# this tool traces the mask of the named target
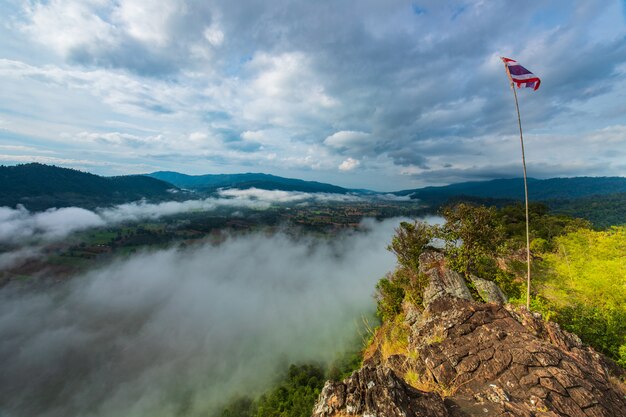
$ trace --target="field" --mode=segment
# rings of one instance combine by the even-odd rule
[[[0,286],[13,281],[28,282],[35,278],[47,280],[62,280],[117,257],[123,257],[142,251],[166,248],[172,246],[185,246],[202,244],[207,242],[218,243],[229,235],[261,230],[271,233],[280,230],[289,234],[309,233],[330,236],[346,229],[357,229],[363,218],[411,217],[429,214],[428,210],[415,201],[372,200],[355,202],[311,202],[293,205],[276,205],[266,209],[244,209],[220,208],[210,211],[195,211],[143,221],[122,223],[75,233],[62,240],[39,244],[38,249],[44,256],[26,260],[0,271]],[[20,248],[8,246],[2,249],[8,252]]]

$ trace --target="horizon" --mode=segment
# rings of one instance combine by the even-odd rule
[[[37,162],[25,162],[16,164],[0,164],[0,167],[12,167],[36,164],[52,167],[72,169],[84,173],[107,177],[130,176],[134,175],[149,176],[153,174],[161,172],[166,173],[172,173],[195,177],[210,175],[265,175],[276,176],[276,175],[264,172],[252,172],[218,173],[190,174],[178,171],[160,170],[150,172],[130,174],[102,175],[79,168],[73,167],[65,167],[56,165]],[[389,193],[435,187],[444,187],[458,184],[473,183],[480,183],[503,180],[523,180],[523,177],[505,177],[480,180],[474,180],[462,181],[438,185],[427,184],[419,187],[383,190],[365,187],[353,188],[334,183],[325,183],[321,181],[313,180],[306,180],[301,178],[277,176],[277,177],[295,180],[301,180],[309,182],[317,182],[329,185],[337,186],[349,190],[347,191],[357,190],[361,190],[378,193]],[[535,177],[528,177],[528,180],[534,180],[538,181],[560,179],[589,178],[626,178],[626,176],[612,175],[583,175],[581,176],[567,176],[543,178]]]
[[[195,175],[254,172],[333,184],[352,189],[398,190],[522,176],[516,111],[500,56],[510,56],[542,79],[539,91],[519,90],[529,178],[625,176],[626,170],[626,1],[533,2],[514,12],[506,2],[426,1],[311,3],[305,2],[202,2],[168,0],[158,6],[136,0],[85,2],[70,0],[19,2],[0,0],[7,17],[0,32],[0,164],[46,163],[107,176],[138,174],[163,170]]]

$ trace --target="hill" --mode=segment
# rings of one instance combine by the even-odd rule
[[[568,200],[591,196],[626,192],[626,177],[574,177],[572,178],[554,178],[541,180],[533,178],[528,178],[529,199],[536,201],[559,200]],[[429,201],[439,201],[453,197],[463,196],[483,198],[518,200],[524,200],[523,178],[512,178],[510,179],[500,179],[478,182],[466,182],[437,187],[428,187],[394,192],[398,196],[409,195],[413,198]]]
[[[0,166],[0,206],[7,206],[14,207],[18,204],[22,204],[30,210],[42,210],[53,207],[75,206],[89,208],[119,204],[139,200],[143,198],[151,200],[173,200],[172,190],[177,190],[174,186],[161,180],[140,175],[134,175],[111,177],[104,177],[76,170],[35,163],[14,166]]]
[[[268,190],[298,191],[305,192],[320,192],[345,194],[354,191],[334,185],[312,181],[308,181],[281,177],[268,174],[256,173],[228,174],[187,175],[176,172],[166,171],[154,172],[146,175],[147,176],[168,182],[177,186],[177,187],[201,191],[212,191],[222,188],[235,188],[239,189],[256,188]]]
[[[612,225],[626,224],[626,177],[574,177],[572,178],[556,178],[541,180],[532,178],[528,178],[529,196],[530,201],[544,203],[555,213],[584,218],[591,221],[595,227],[603,228]],[[480,182],[466,182],[437,187],[429,187],[400,191],[392,194],[403,196],[409,196],[413,199],[418,199],[433,210],[445,205],[466,202],[501,207],[524,200],[523,178],[513,178],[511,179],[498,179]]]

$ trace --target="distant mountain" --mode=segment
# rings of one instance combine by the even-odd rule
[[[222,188],[233,188],[240,189],[255,188],[271,190],[336,193],[345,194],[354,191],[352,190],[329,184],[312,181],[306,181],[298,179],[294,179],[259,173],[223,174],[188,175],[175,172],[165,171],[160,171],[145,175],[154,178],[168,182],[178,187],[188,189],[203,191],[212,191]]]
[[[133,175],[113,177],[105,177],[70,169],[36,163],[15,166],[0,166],[0,206],[7,206],[14,207],[18,204],[22,204],[30,210],[41,210],[53,207],[75,206],[89,208],[129,202],[144,198],[155,201],[162,200],[171,200],[175,197],[171,191],[178,191],[174,185],[157,179],[139,175]]]
[[[574,177],[572,178],[556,178],[541,180],[532,178],[528,178],[529,199],[537,201],[558,200],[567,200],[596,195],[602,195],[626,192],[626,177]],[[499,179],[488,181],[459,183],[438,187],[428,187],[401,191],[393,193],[401,196],[408,194],[411,198],[434,202],[439,202],[455,197],[472,197],[487,199],[524,200],[523,178],[513,178],[511,179]]]

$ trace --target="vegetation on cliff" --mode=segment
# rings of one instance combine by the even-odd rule
[[[626,225],[603,231],[594,231],[587,229],[579,229],[555,238],[552,243],[553,250],[541,253],[542,274],[538,276],[540,286],[537,299],[531,306],[536,310],[542,312],[545,316],[558,322],[567,330],[577,334],[585,342],[616,360],[621,366],[626,367]]]
[[[551,215],[545,205],[531,205],[532,286],[531,309],[560,324],[567,330],[579,335],[584,342],[626,366],[626,255],[626,226],[616,226],[604,231],[592,230],[589,222],[562,215]],[[525,234],[524,211],[522,205],[509,206],[499,209],[462,203],[442,210],[445,223],[439,226],[431,226],[421,223],[401,223],[389,248],[398,256],[398,268],[377,284],[378,315],[383,322],[394,320],[407,298],[420,304],[425,282],[419,275],[419,255],[430,245],[438,246],[445,254],[449,266],[464,276],[471,291],[475,291],[475,286],[470,277],[474,275],[497,283],[513,304],[525,304]]]
[[[334,362],[328,365],[316,364],[291,364],[285,373],[278,378],[274,386],[256,399],[249,396],[239,396],[230,400],[228,404],[214,417],[309,417],[314,404],[318,397],[326,380],[340,380],[348,376],[361,366],[361,351],[341,353]]]
[[[626,227],[616,227],[603,232],[591,230],[587,222],[548,214],[544,207],[534,206],[532,212],[533,281],[532,312],[525,309],[525,233],[523,208],[518,206],[500,209],[460,204],[443,210],[444,224],[435,227],[417,223],[401,223],[389,248],[398,257],[398,267],[377,284],[377,312],[381,322],[364,354],[363,366],[348,378],[325,385],[313,411],[313,417],[337,417],[346,415],[425,416],[441,417],[491,415],[526,416],[614,416],[626,407],[624,378],[626,374],[611,358],[624,365],[625,335],[624,326]],[[504,288],[509,296],[509,303],[499,287]]]

